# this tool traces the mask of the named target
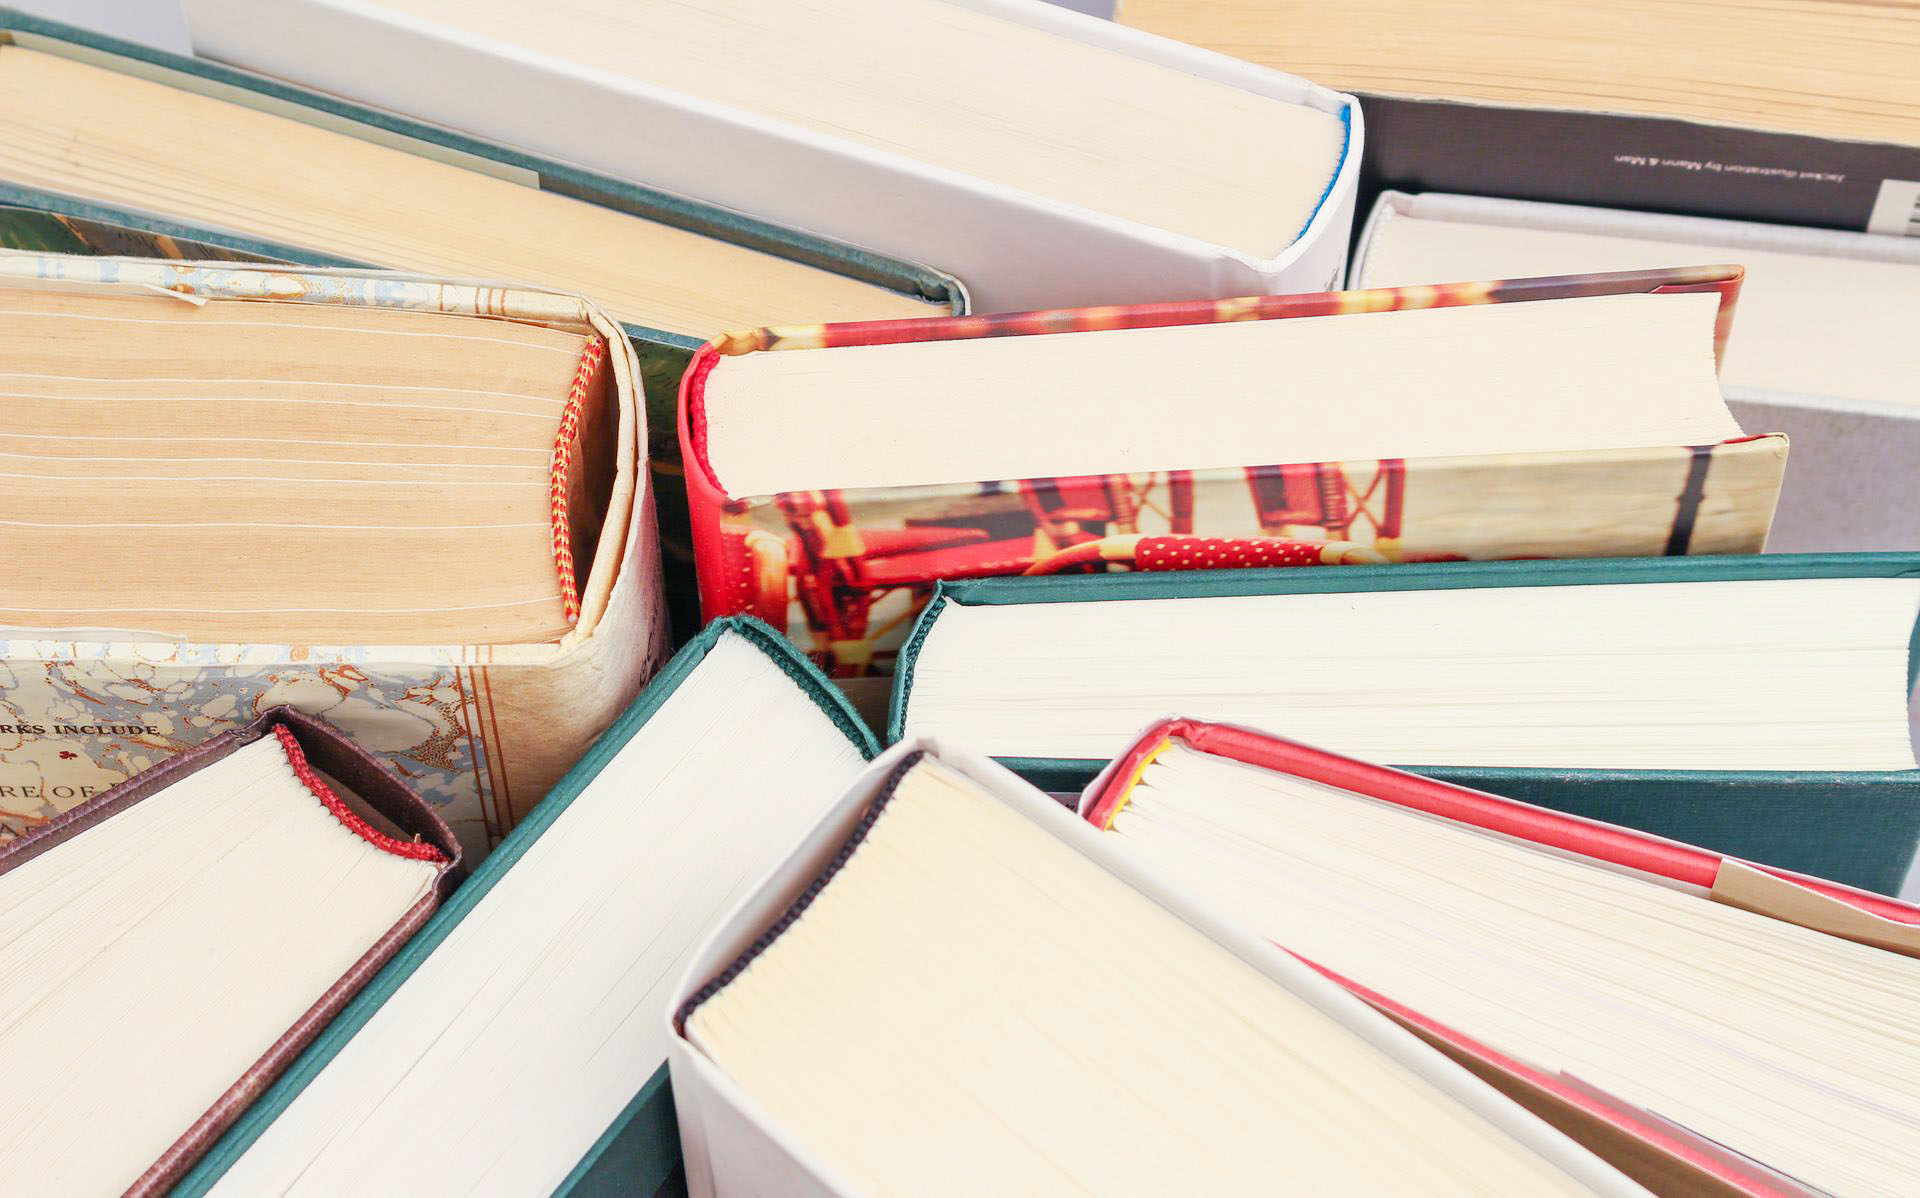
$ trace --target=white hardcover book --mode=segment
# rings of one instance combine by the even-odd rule
[[[955,273],[968,284],[979,312],[1327,290],[1343,270],[1362,146],[1362,117],[1353,98],[1273,71],[1032,0],[835,0],[803,6],[780,0],[580,0],[560,7],[523,0],[186,0],[197,53],[604,172]]]
[[[669,1058],[691,1194],[1044,1191],[1162,1193],[1183,1188],[1232,1192],[1293,1186],[1317,1192],[1641,1192],[1620,1174],[1271,943],[1236,928],[1147,869],[1104,834],[997,765],[942,741],[915,738],[877,758],[795,851],[725,920],[695,957],[672,1006]]]
[[[1768,542],[1772,552],[1912,550],[1920,547],[1920,338],[1920,239],[1437,193],[1414,195],[1389,191],[1380,197],[1359,242],[1348,285],[1378,287],[1458,280],[1731,263],[1747,271],[1720,375],[1728,404],[1743,427],[1785,432],[1793,449]]]

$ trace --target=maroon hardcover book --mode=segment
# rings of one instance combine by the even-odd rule
[[[432,914],[460,877],[460,846],[445,823],[391,771],[318,718],[276,707],[249,723],[166,760],[16,840],[0,844],[0,884],[29,894],[62,888],[63,905],[89,911],[74,928],[24,927],[18,931],[74,940],[75,927],[84,933],[91,958],[54,964],[51,989],[34,1003],[57,1043],[60,1022],[84,1017],[111,1027],[122,1023],[141,1027],[197,998],[221,1013],[214,1023],[229,1055],[259,1053],[232,1081],[182,1067],[178,1091],[124,1096],[144,1107],[140,1121],[151,1144],[165,1148],[137,1176],[93,1177],[89,1163],[112,1153],[88,1149],[130,1134],[114,1090],[139,1084],[136,1076],[116,1081],[113,1049],[75,1041],[61,1075],[77,1079],[62,1096],[62,1149],[51,1167],[77,1185],[112,1182],[139,1196],[164,1192]],[[259,894],[234,893],[269,914],[253,918],[257,936],[273,950],[263,955],[238,936],[216,947],[272,980],[269,1008],[301,1012],[285,1026],[245,1019],[203,957],[180,957],[175,971],[111,969],[115,954],[162,946],[205,907],[162,908],[173,893],[231,876],[249,876],[259,884]],[[258,861],[263,846],[300,838],[344,845],[327,833],[335,823],[379,852],[369,859],[390,878],[388,905],[399,911],[392,922],[357,940],[351,928],[309,941],[300,928],[330,923],[330,914],[302,897],[301,861]],[[177,784],[224,761],[220,793],[231,796],[221,813],[263,817],[267,835],[231,818],[209,820]],[[337,854],[314,868],[311,893],[352,901],[364,893],[360,874],[341,871]],[[148,1041],[165,1071],[208,1048],[200,1038],[168,1039],[164,1025]],[[158,877],[132,896],[100,881],[140,877],[131,865],[117,872],[102,866],[130,861]],[[299,955],[310,948],[318,960],[351,961],[342,972],[310,961],[302,973],[271,954]],[[255,873],[240,875],[213,872],[251,852]],[[42,863],[30,887],[15,872],[57,850],[61,858]],[[180,848],[148,831],[193,829]],[[142,836],[129,838],[130,824],[100,832],[122,816],[141,821]],[[198,1111],[174,1129],[165,1126],[168,1109]],[[223,941],[230,929],[212,923],[198,940]],[[252,747],[261,741],[277,746],[282,757]],[[87,1096],[110,1095],[104,1107]],[[20,966],[32,965],[27,945]]]

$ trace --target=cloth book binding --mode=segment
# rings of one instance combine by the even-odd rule
[[[1709,848],[1735,857],[1890,894],[1899,891],[1920,840],[1920,772],[1912,768],[1909,740],[1903,767],[1857,769],[1653,769],[1521,767],[1393,760],[1390,750],[1369,750],[1371,757],[1443,781]],[[1909,554],[1832,554],[1352,567],[1341,571],[1255,570],[1194,574],[962,580],[941,585],[907,642],[895,680],[888,734],[891,740],[932,733],[961,736],[1051,791],[1078,791],[1108,760],[1088,753],[1008,753],[975,733],[927,716],[925,687],[916,673],[937,650],[942,619],[952,614],[1010,607],[1067,613],[1075,621],[1105,605],[1194,599],[1178,618],[1206,621],[1205,602],[1288,595],[1299,596],[1551,587],[1594,588],[1635,585],[1830,579],[1910,579],[1920,575],[1920,560]],[[1097,728],[1100,753],[1117,753],[1141,722],[1167,713],[1158,674],[1142,674],[1121,694],[1091,696],[1086,705],[1128,709],[1115,726]],[[1071,647],[1021,666],[1034,676],[1022,685],[984,683],[993,704],[1020,703],[1034,684],[1073,688],[1083,676]],[[1914,655],[1908,648],[1905,680],[1876,675],[1857,684],[1878,697],[1882,722],[1898,721],[1913,683]],[[1249,722],[1245,709],[1262,697],[1257,683],[1211,701],[1207,718]],[[1094,732],[1079,715],[1064,722],[1036,712],[1028,741],[1040,745],[1070,724],[1081,734]],[[965,668],[989,680],[999,668],[975,641]],[[1368,730],[1363,715],[1356,732],[1390,746],[1393,729]],[[1626,642],[1628,630],[1600,626],[1589,633]],[[1393,662],[1372,664],[1384,682],[1399,675]],[[1363,703],[1371,688],[1356,675],[1353,692]],[[1757,684],[1757,693],[1793,684],[1778,679]],[[1804,618],[1819,625],[1823,615],[1807,611]]]
[[[657,762],[684,759],[704,776],[682,781],[707,788],[697,807],[722,824],[707,830],[701,873],[736,874],[751,882],[768,864],[743,855],[736,820],[810,819],[806,803],[834,796],[879,746],[840,695],[785,639],[750,618],[716,621],[680,651],[549,795],[473,873],[460,890],[174,1190],[180,1196],[258,1191],[280,1174],[249,1172],[258,1154],[286,1130],[275,1124],[333,1069],[393,1066],[369,1059],[354,1043],[397,997],[445,1022],[445,1052],[410,1051],[400,1074],[379,1077],[382,1086],[423,1083],[407,1069],[442,1070],[463,1090],[480,1089],[484,1078],[465,1085],[475,1066],[452,1047],[466,1033],[454,1026],[469,996],[414,991],[430,981],[436,956],[453,936],[461,953],[472,950],[456,936],[499,914],[489,897],[518,870],[551,870],[555,863],[540,853],[543,839],[568,818],[606,820],[608,804],[644,812],[623,781],[632,746]],[[552,1076],[556,1065],[527,1065],[513,1094],[550,1082],[571,1087],[556,1103],[588,1120],[580,1156],[557,1167],[553,1192],[572,1195],[676,1193],[680,1188],[680,1147],[663,1045],[653,1060],[608,1059],[608,1041],[568,1047],[595,1057],[595,1074],[622,1069],[631,1081],[611,1105],[588,1114],[577,1078]],[[735,709],[766,695],[721,673],[756,658],[770,668],[780,708],[808,712],[820,737],[846,746],[845,774],[782,778],[788,810],[767,816],[749,814],[766,798],[762,782],[744,783],[713,757],[735,752],[731,732],[704,743],[656,743],[658,727],[690,700]],[[499,946],[500,957],[485,968],[495,990],[515,978],[540,989],[540,1003],[510,1003],[486,1025],[484,1039],[516,1036],[509,1026],[557,1006],[618,1047],[636,1033],[626,1025],[610,1030],[606,995],[576,992],[561,948],[533,941]],[[666,941],[669,954],[692,954],[695,938],[721,912],[693,909],[692,884],[669,881],[681,893],[642,917],[645,925],[621,930],[582,949],[627,971],[643,967],[624,958]],[[409,1113],[381,1109],[323,1158],[320,1146],[290,1145],[291,1159],[305,1164],[307,1178],[338,1178],[362,1159],[359,1149],[371,1135],[403,1147],[422,1127]],[[598,879],[594,885],[631,890],[625,868],[641,869],[670,880],[683,861],[649,861],[646,843],[616,839],[605,847],[623,865],[619,876]],[[666,1013],[664,997],[658,1012],[647,1012],[637,1031],[648,1044],[656,1039]],[[591,913],[570,909],[555,913],[560,927],[574,927]],[[348,1119],[367,1120],[365,1105],[353,1099]],[[564,867],[578,873],[582,867],[570,857]]]
[[[88,834],[251,746],[275,742],[296,776],[337,821],[383,854],[422,863],[432,880],[425,893],[388,928],[365,944],[363,954],[312,1002],[202,1114],[181,1125],[177,1140],[128,1188],[128,1194],[164,1194],[327,1025],[430,918],[464,874],[461,845],[431,806],[407,788],[389,767],[322,720],[282,706],[221,733],[101,793],[21,837],[0,844],[0,878],[51,852],[84,841]],[[131,1008],[117,1018],[139,1021],[138,1007],[146,990],[171,991],[164,964],[154,974],[113,979]],[[138,914],[121,918],[120,936],[132,940],[148,930]],[[382,833],[358,812],[369,810],[396,834]],[[196,1051],[199,1045],[163,1045],[162,1051]],[[155,1113],[167,1108],[164,1096],[151,1100]],[[233,901],[256,902],[263,896],[251,895]],[[121,1134],[107,1125],[98,1134]]]

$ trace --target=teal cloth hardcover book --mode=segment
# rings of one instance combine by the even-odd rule
[[[878,749],[841,696],[783,639],[755,620],[716,621],[685,647],[581,761],[184,1180],[176,1194],[496,1192],[647,1195],[680,1187],[678,1138],[665,1065],[667,1000],[703,934],[807,833]]]
[[[1052,791],[1078,790],[1144,726],[1173,713],[1238,724],[1470,787],[1872,890],[1897,892],[1920,839],[1920,783],[1908,714],[1920,589],[1920,554],[1834,554],[1477,563],[970,580],[943,584],[901,654],[888,736],[942,735],[996,757]]]
[[[715,335],[777,323],[957,315],[968,309],[964,286],[947,274],[701,202],[590,172],[203,60],[173,55],[0,8],[0,109],[9,125],[0,163],[0,246],[203,259],[238,255],[302,265],[399,269],[464,281],[532,283],[587,296],[614,314],[633,339],[642,367],[670,586],[684,632],[693,629],[693,585],[674,419],[678,382],[694,350]],[[635,131],[608,127],[598,135],[626,141]]]

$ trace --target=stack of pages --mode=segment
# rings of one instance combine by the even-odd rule
[[[1350,280],[1355,287],[1404,287],[1434,280],[1608,270],[1648,270],[1724,260],[1741,263],[1747,270],[1721,376],[1730,408],[1745,427],[1777,429],[1792,437],[1794,450],[1768,546],[1775,551],[1920,549],[1920,344],[1909,334],[1920,319],[1920,241],[1877,235],[1452,195],[1386,192],[1377,203],[1356,253]]]
[[[1352,761],[1241,729],[1176,722],[1149,730],[1082,800],[1086,819],[1108,831],[1140,868],[1187,890],[1336,979],[1566,1128],[1604,1124],[1603,1156],[1658,1189],[1676,1164],[1769,1193],[1788,1180],[1831,1195],[1913,1193],[1920,1179],[1920,908],[1815,880],[1782,874],[1618,827],[1579,820]]]
[[[1482,564],[974,581],[944,585],[902,653],[891,735],[939,735],[999,758],[1054,789],[1076,789],[1149,722],[1177,712],[1284,732],[1307,743],[1883,892],[1897,891],[1920,841],[1920,785],[1908,717],[1913,645],[1920,616],[1920,555],[1785,555],[1753,557]]]
[[[834,688],[781,637],[751,619],[720,620],[692,643],[435,917],[181,1183],[178,1194],[467,1188],[509,1180],[514,1191],[576,1193],[678,1186],[681,1139],[694,1192],[850,1190],[854,1179],[905,1186],[939,1152],[956,1179],[1077,1176],[1086,1184],[1169,1186],[1168,1161],[1248,1182],[1274,1168],[1311,1169],[1330,1186],[1385,1183],[1380,1166],[1431,1185],[1513,1169],[1545,1186],[1556,1162],[1592,1187],[1616,1185],[1537,1125],[1280,953],[1232,901],[1243,869],[1222,863],[1192,901],[1158,879],[1184,859],[1134,866],[1178,777],[1169,738],[1218,755],[1220,738],[1183,723],[1137,739],[1088,791],[1086,814],[1120,835],[1097,833],[999,767],[937,741],[912,740],[868,767],[875,745]],[[1638,1181],[1653,1164],[1716,1162],[1738,1180],[1771,1174],[1706,1143],[1711,1124],[1687,1107],[1685,1127],[1643,1088],[1660,1080],[1573,1070],[1452,1011],[1341,975],[1334,979]],[[1767,877],[1706,852],[1478,794],[1443,810],[1504,832],[1558,828],[1583,853],[1765,903]],[[1300,773],[1362,793],[1459,795],[1452,787],[1303,751],[1300,758],[1337,765]],[[1358,886],[1421,873],[1359,861],[1390,842],[1331,830]],[[1911,923],[1920,913],[1839,886],[1794,880],[1880,919]],[[965,1116],[940,1071],[959,1066],[1006,1121]],[[1254,1073],[1206,1071],[1208,1052],[1263,1061]],[[1274,1128],[1321,1127],[1274,1162]],[[1127,1154],[1116,1155],[1110,1127],[1141,1102]],[[1234,1110],[1266,1130],[1263,1137],[1228,1136]],[[1593,1124],[1631,1133],[1626,1154]],[[1281,938],[1323,973],[1335,967]],[[1359,783],[1400,778],[1396,792]],[[1920,601],[1906,582],[1906,618]]]
[[[7,1193],[162,1195],[428,917],[457,879],[460,850],[444,824],[370,757],[318,722],[281,708],[188,752],[25,836],[0,845],[0,904],[7,911],[7,967],[0,979],[0,1053],[8,1063],[0,1098]]]
[[[1920,0],[1347,0],[1120,0],[1118,22],[1021,0],[179,0],[199,58],[167,54],[0,7],[0,1198],[955,1194],[1739,1197],[1920,1196],[1920,906],[1920,714]]]
[[[196,52],[624,178],[766,217],[959,274],[982,311],[1219,297],[1331,287],[1344,260],[1362,152],[1361,118],[1353,99],[1303,81],[1028,0],[581,0],[555,6],[518,0],[187,0]]]
[[[1787,451],[1785,438],[1735,423],[1717,387],[1716,355],[1733,313],[1740,270],[1710,267],[919,322],[768,329],[717,340],[701,351],[683,382],[681,420],[703,604],[708,616],[746,610],[787,629],[838,677],[888,672],[911,619],[938,580],[992,575],[1550,557],[1758,552],[1766,537]]]
[[[825,813],[877,748],[837,693],[773,632],[750,621],[723,621],[709,627],[670,663],[645,693],[288,1074],[251,1109],[176,1194],[652,1193],[673,1176],[679,1153],[665,1066],[670,993],[704,935]]]
[[[369,266],[422,272],[460,281],[532,283],[586,296],[604,307],[633,338],[654,435],[647,445],[661,500],[669,560],[678,564],[681,634],[692,631],[692,583],[672,412],[674,389],[691,351],[716,333],[776,321],[885,319],[964,312],[966,290],[951,276],[724,208],[622,181],[195,59],[163,54],[0,9],[0,109],[11,133],[0,146],[0,201],[15,207],[0,223],[0,244],[192,257],[174,238],[211,243],[258,258],[324,266]],[[623,121],[577,121],[582,135],[598,141],[629,141]],[[101,223],[146,234],[139,245],[116,247],[99,233]],[[477,82],[469,94],[493,94],[498,81]],[[288,42],[315,54],[313,37]],[[550,113],[544,96],[526,109]],[[1345,251],[1347,219],[1336,239]]]
[[[719,927],[678,989],[671,1062],[691,1189],[698,1194],[1270,1192],[1405,1194],[1631,1194],[1638,1186],[1279,951],[1128,865],[1101,834],[991,763],[937,745],[907,744],[888,752],[837,799],[824,823]]]
[[[1,552],[10,568],[0,604],[0,665],[8,677],[0,764],[0,817],[16,831],[273,705],[293,704],[328,718],[385,756],[481,852],[535,802],[635,693],[666,645],[651,505],[639,458],[638,364],[611,317],[578,297],[514,287],[473,287],[392,275],[44,256],[0,257],[0,339],[5,341]]]

